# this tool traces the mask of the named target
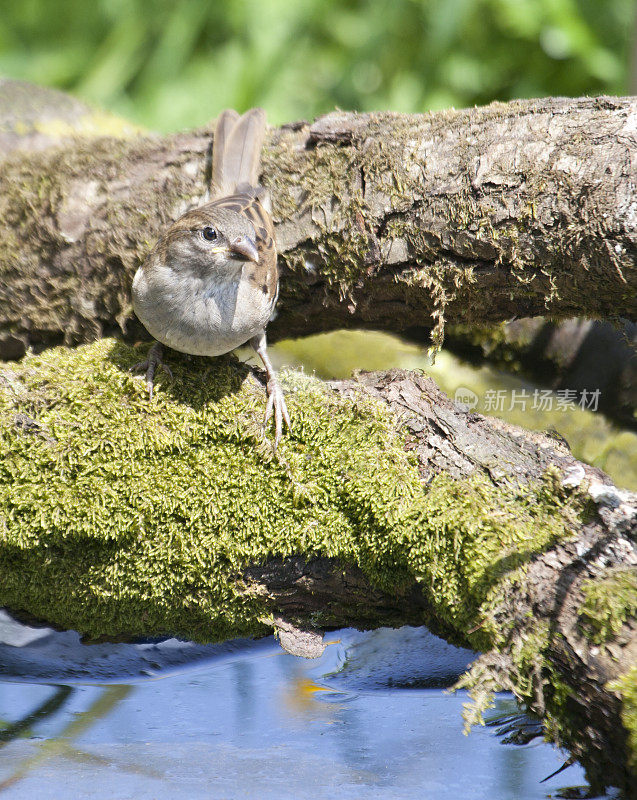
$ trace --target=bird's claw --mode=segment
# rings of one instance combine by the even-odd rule
[[[291,431],[291,423],[283,392],[276,378],[271,378],[267,384],[267,394],[268,396],[264,421],[264,430],[266,427],[271,417],[274,416],[275,426],[274,451],[276,451],[281,439],[283,430],[283,422]]]
[[[155,343],[149,350],[147,359],[134,365],[130,369],[131,372],[145,372],[145,380],[149,395],[151,401],[153,397],[154,378],[157,367],[160,366],[167,374],[171,380],[174,380],[172,370],[163,362],[162,357],[163,352],[160,343]]]

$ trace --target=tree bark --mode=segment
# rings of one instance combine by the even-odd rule
[[[446,639],[484,652],[465,681],[482,709],[495,688],[508,688],[546,720],[550,736],[581,760],[593,786],[634,787],[636,743],[634,688],[637,657],[637,495],[618,489],[601,471],[576,461],[562,442],[460,409],[421,374],[398,371],[361,374],[355,379],[324,384],[297,374],[285,377],[293,427],[273,459],[251,419],[262,411],[264,395],[257,373],[237,361],[171,358],[172,382],[162,377],[155,400],[149,404],[142,381],[127,371],[140,356],[139,349],[106,341],[74,350],[52,350],[0,371],[0,430],[6,454],[0,472],[0,602],[93,638],[167,634],[203,640],[280,630],[282,638],[312,652],[312,632],[345,626],[427,624]]]
[[[272,339],[346,327],[373,328],[399,332],[418,326],[430,327],[439,341],[445,322],[479,323],[504,321],[514,316],[588,316],[635,319],[637,308],[637,216],[635,202],[637,99],[604,97],[521,101],[467,110],[420,115],[333,113],[311,124],[299,123],[271,131],[263,157],[263,181],[271,190],[283,274],[278,316],[269,326]],[[134,337],[145,335],[133,320],[129,298],[131,276],[165,226],[187,208],[204,200],[209,170],[212,134],[207,130],[167,137],[79,139],[39,152],[12,152],[0,165],[0,357],[19,357],[29,345],[82,342],[120,328]]]

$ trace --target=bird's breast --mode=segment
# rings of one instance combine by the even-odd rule
[[[179,351],[195,355],[217,356],[235,349],[263,330],[273,310],[274,299],[265,284],[255,279],[246,266],[239,266],[235,273],[212,278],[183,273],[155,264],[150,271],[140,267],[133,283],[133,303],[136,314],[152,336],[162,343]]]

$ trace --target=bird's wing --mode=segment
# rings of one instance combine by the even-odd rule
[[[214,200],[208,204],[209,208],[221,208],[241,214],[246,216],[254,227],[256,236],[256,243],[260,261],[267,263],[271,260],[276,261],[276,245],[274,237],[274,229],[272,220],[269,214],[264,208],[257,194],[238,193]]]

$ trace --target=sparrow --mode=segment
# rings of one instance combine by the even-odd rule
[[[149,333],[157,340],[149,352],[147,360],[135,367],[146,371],[146,383],[152,400],[155,369],[160,365],[170,373],[162,361],[162,345],[192,355],[219,356],[249,342],[264,364],[267,380],[267,401],[264,426],[274,414],[275,428],[274,449],[279,445],[284,424],[291,427],[283,393],[268,355],[265,328],[273,312],[278,296],[277,252],[267,193],[258,183],[261,150],[266,128],[265,111],[255,107],[241,116],[234,110],[226,110],[218,117],[213,142],[211,201],[182,215],[162,235],[134,277],[132,293],[134,311]]]

